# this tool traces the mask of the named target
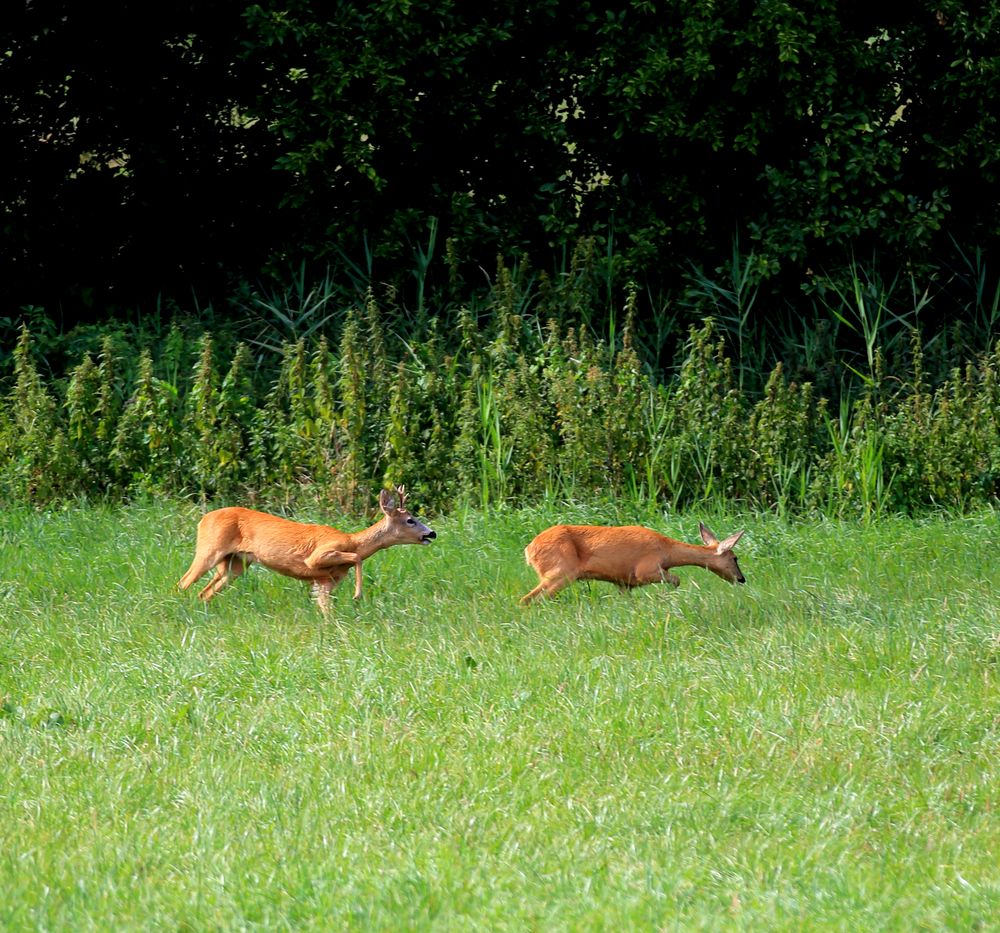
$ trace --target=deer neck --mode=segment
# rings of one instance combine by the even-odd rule
[[[390,535],[388,522],[384,519],[366,529],[348,535],[350,551],[359,555],[363,559],[380,550],[393,544]]]
[[[695,566],[706,567],[710,565],[716,555],[715,549],[707,546],[691,544],[684,542],[671,542],[668,548],[671,566]]]

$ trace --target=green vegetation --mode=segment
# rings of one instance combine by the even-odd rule
[[[682,510],[707,501],[798,514],[867,518],[939,508],[962,511],[994,503],[1000,490],[1000,347],[987,296],[969,291],[983,317],[925,336],[918,307],[903,316],[892,290],[858,276],[848,294],[829,293],[797,331],[771,332],[748,325],[743,311],[757,300],[735,257],[731,287],[704,279],[689,292],[687,317],[662,315],[658,333],[673,333],[674,356],[637,323],[634,292],[598,335],[580,310],[599,303],[600,267],[583,263],[572,277],[555,282],[501,265],[486,302],[442,309],[432,318],[413,314],[390,293],[339,306],[330,292],[300,280],[295,295],[246,298],[255,311],[239,329],[196,317],[131,331],[123,325],[79,328],[59,338],[22,328],[10,353],[6,404],[0,410],[0,501],[43,505],[82,498],[114,500],[152,494],[267,505],[318,502],[350,511],[368,506],[381,486],[405,482],[429,511],[446,512],[458,505],[531,504],[554,498],[654,500]]]
[[[447,2],[343,3],[333,21],[302,1],[91,8],[35,0],[0,24],[0,120],[12,159],[0,186],[0,872],[2,929],[719,929],[981,929],[1000,913],[997,679],[1000,640],[995,533],[1000,477],[1000,291],[996,278],[998,4],[919,3],[900,13],[817,4],[498,3],[484,10]],[[192,556],[196,516],[210,504],[239,503],[358,529],[383,485],[403,482],[440,535],[432,548],[396,548],[369,561],[363,601],[340,589],[326,624],[299,583],[254,570],[208,607],[173,587]],[[578,585],[527,611],[516,600],[536,582],[520,551],[553,521],[639,522],[691,540],[700,517],[725,534],[747,527],[739,548],[746,588],[688,569],[680,591]]]
[[[459,513],[434,523],[440,537],[431,548],[394,548],[366,562],[366,597],[354,604],[347,586],[336,592],[331,622],[324,624],[301,584],[254,569],[207,608],[173,588],[192,554],[196,507],[163,503],[45,512],[17,507],[0,514],[0,863],[3,929],[654,929],[986,929],[1000,912],[997,689],[1000,619],[996,514],[858,523],[725,514],[659,515],[606,506]],[[735,588],[698,569],[681,569],[682,588],[648,587],[625,597],[611,586],[577,584],[552,602],[522,611],[515,602],[534,582],[520,549],[553,520],[640,522],[692,541],[700,517],[721,533],[748,528],[738,550],[749,585]],[[342,528],[361,527],[364,514],[331,520]]]
[[[12,162],[0,178],[0,870],[2,929],[719,929],[982,929],[1000,914],[997,677],[1000,642],[995,531],[1000,495],[1000,286],[997,282],[1000,1],[837,8],[835,4],[580,4],[341,3],[333,20],[301,0],[86,7],[34,0],[0,22],[0,120]],[[173,588],[192,554],[196,516],[211,504],[242,504],[358,529],[383,486],[400,483],[441,535],[432,548],[397,548],[370,561],[364,601],[339,590],[327,625],[298,583],[252,571],[208,608]],[[551,522],[643,523],[690,541],[701,517],[726,535],[742,527],[743,589],[690,569],[679,591],[577,585],[530,611],[516,602],[535,582],[520,550]]]
[[[443,0],[341,0],[335,16],[305,0],[160,5],[155,12],[112,0],[99,11],[57,0],[32,0],[0,21],[0,129],[10,156],[0,180],[0,321],[33,306],[60,320],[117,318],[159,299],[224,307],[243,282],[279,282],[304,262],[318,278],[329,268],[340,287],[391,284],[415,307],[459,285],[465,302],[499,255],[558,275],[580,241],[593,241],[618,301],[636,281],[641,319],[649,320],[662,301],[680,299],[692,267],[713,275],[736,235],[755,256],[752,279],[769,283],[769,299],[756,305],[755,321],[796,322],[801,293],[831,278],[843,288],[853,257],[875,263],[887,280],[900,268],[917,277],[919,294],[950,281],[962,250],[995,260],[1000,228],[1000,124],[997,120],[1000,1],[966,4],[954,0],[846,7],[816,0],[788,3],[503,0],[486,6]]]

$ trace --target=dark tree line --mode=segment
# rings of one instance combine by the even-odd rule
[[[7,165],[0,177],[0,318],[27,304],[97,315],[164,296],[218,299],[238,280],[280,273],[306,259],[318,268],[353,262],[380,280],[405,279],[435,217],[442,279],[446,238],[454,268],[494,268],[496,255],[529,256],[538,269],[560,270],[580,237],[594,237],[615,281],[636,280],[656,290],[677,289],[692,265],[712,266],[729,254],[734,236],[757,257],[758,271],[798,286],[813,272],[837,269],[853,255],[875,256],[892,267],[929,270],[954,248],[994,250],[1000,228],[1000,3],[916,2],[909,4],[823,0],[568,2],[470,4],[449,0],[189,2],[79,4],[65,0],[20,0],[0,17],[0,123]]]
[[[124,304],[156,295],[218,285],[223,271],[247,269],[265,260],[271,249],[283,182],[272,168],[280,149],[263,120],[252,125],[234,117],[263,83],[261,69],[245,57],[244,3],[116,3],[89,5],[41,0],[5,12],[0,67],[0,113],[9,161],[0,186],[3,220],[2,295],[11,303]]]

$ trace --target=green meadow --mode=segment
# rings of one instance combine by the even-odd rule
[[[342,585],[325,623],[303,585],[255,567],[208,606],[174,587],[193,554],[197,507],[165,501],[143,505],[0,513],[0,890],[0,928],[7,930],[237,929],[482,930],[992,930],[1000,913],[1000,560],[997,514],[856,523],[814,519],[792,523],[764,514],[649,514],[582,505],[456,514],[430,521],[439,537],[430,548],[396,547],[366,561],[363,600]],[[748,585],[735,588],[699,568],[682,568],[680,589],[654,585],[625,596],[606,584],[575,584],[550,602],[521,609],[516,600],[536,582],[521,553],[534,534],[556,521],[648,524],[674,537],[695,541],[700,518],[721,535],[747,529],[737,550]],[[296,514],[355,531],[360,518]]]

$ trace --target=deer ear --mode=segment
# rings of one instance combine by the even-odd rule
[[[718,544],[717,551],[720,554],[732,550],[738,542],[745,532],[741,530]]]
[[[719,544],[718,540],[712,531],[703,523],[699,521],[699,528],[702,540],[708,546],[715,546]]]
[[[387,514],[396,508],[396,502],[394,494],[384,489],[380,491],[379,502],[382,511]]]

